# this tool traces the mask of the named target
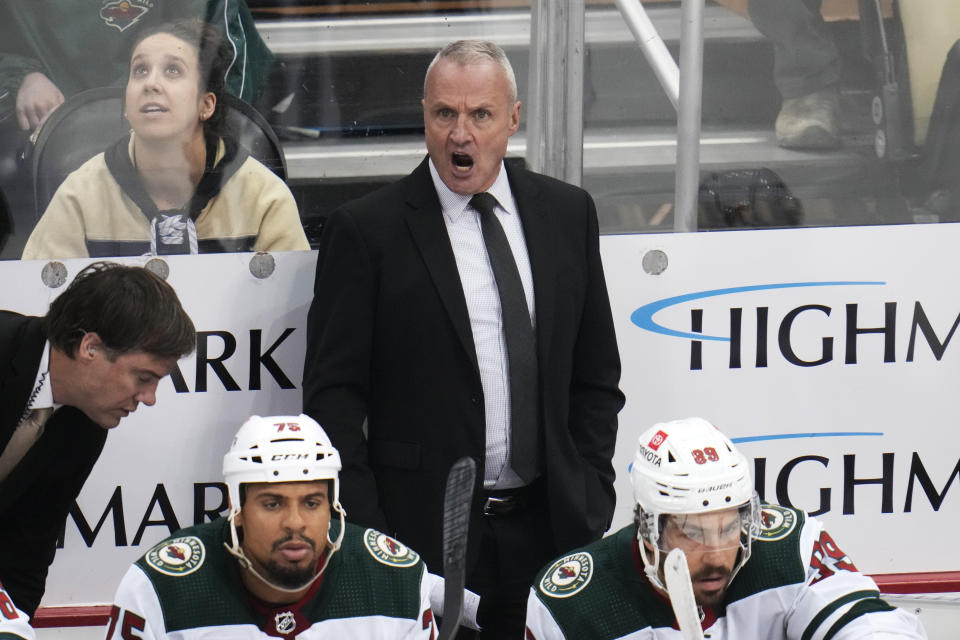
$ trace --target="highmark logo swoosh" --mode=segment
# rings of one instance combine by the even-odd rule
[[[764,441],[790,439],[819,438],[853,437],[872,436],[883,436],[884,432],[824,432],[794,433],[776,434],[749,436],[731,438],[731,441],[735,444]]]
[[[661,310],[686,302],[707,298],[747,292],[782,289],[820,287],[845,286],[878,286],[887,284],[881,281],[825,281],[821,282],[805,282],[753,285],[696,292],[658,300],[639,307],[630,316],[631,322],[640,328],[652,332],[674,337],[697,340],[730,341],[730,337],[722,336],[715,336],[676,330],[662,325],[653,320],[653,316]]]

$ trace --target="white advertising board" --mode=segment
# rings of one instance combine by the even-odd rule
[[[603,237],[602,250],[623,365],[622,387],[626,395],[615,458],[618,500],[615,527],[632,519],[628,473],[638,434],[656,422],[694,415],[705,417],[720,427],[753,462],[759,492],[766,499],[820,513],[832,535],[860,569],[871,574],[960,570],[955,528],[960,519],[960,415],[960,340],[954,339],[960,312],[955,280],[960,273],[960,225],[812,229]],[[658,276],[644,270],[646,265],[667,264]]]
[[[720,426],[753,462],[763,497],[817,512],[860,569],[870,573],[960,571],[953,527],[960,519],[960,437],[953,431],[960,423],[956,381],[960,379],[960,347],[952,341],[960,313],[960,299],[951,286],[960,266],[953,249],[960,244],[960,224],[654,235],[606,236],[601,245],[623,364],[622,388],[627,397],[615,457],[618,503],[614,529],[630,521],[632,505],[627,472],[639,433],[658,421],[699,414]],[[250,414],[299,413],[306,316],[311,299],[315,252],[276,254],[276,270],[266,279],[255,278],[249,268],[250,254],[168,257],[169,278],[197,326],[199,351],[179,364],[180,378],[163,380],[155,407],[142,407],[111,433],[102,456],[78,500],[48,580],[44,606],[108,603],[127,565],[176,526],[187,526],[226,503],[219,486],[221,459],[237,426]],[[43,262],[0,262],[0,307],[40,315],[56,292],[40,283]],[[64,261],[71,276],[90,261]]]

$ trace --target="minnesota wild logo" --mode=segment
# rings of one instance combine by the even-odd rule
[[[757,540],[774,541],[783,539],[792,532],[797,523],[796,514],[791,510],[775,505],[764,505],[761,511],[760,524],[760,530]]]
[[[141,0],[114,0],[103,3],[99,13],[100,17],[106,25],[117,29],[122,32],[139,21],[142,16],[147,13],[152,5]]]
[[[205,548],[203,544],[197,537],[189,536],[167,540],[159,544],[148,551],[145,558],[148,565],[160,573],[171,576],[183,576],[194,572],[202,565],[205,558]]]
[[[419,555],[415,552],[398,541],[384,534],[373,529],[367,529],[364,534],[364,545],[368,552],[380,563],[393,566],[406,567],[415,565],[419,560]]]
[[[591,580],[594,564],[592,556],[586,552],[578,552],[566,556],[556,561],[545,573],[539,584],[540,591],[548,596],[556,598],[564,598],[569,597],[584,589]]]

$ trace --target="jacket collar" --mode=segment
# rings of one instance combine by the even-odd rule
[[[0,370],[0,396],[11,401],[0,403],[0,451],[5,446],[21,417],[34,385],[46,340],[42,327],[42,318],[22,316],[11,313],[2,313],[0,319],[0,353],[6,360],[5,371]]]
[[[442,217],[442,209],[430,173],[426,157],[415,170],[403,180],[403,193],[406,206],[405,217],[415,243],[443,302],[461,344],[469,356],[476,371],[479,372],[465,298],[454,255]],[[553,254],[557,246],[555,229],[549,213],[541,203],[539,187],[526,170],[513,166],[509,160],[505,165],[522,224],[533,276],[536,306],[538,349],[541,373],[545,371],[549,356],[548,348],[552,334],[556,286],[556,263]]]

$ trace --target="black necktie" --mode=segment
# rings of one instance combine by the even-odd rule
[[[508,361],[511,404],[510,438],[511,442],[510,465],[524,482],[529,483],[535,478],[538,467],[538,369],[536,351],[536,335],[531,323],[524,290],[514,258],[505,234],[494,212],[497,199],[488,193],[478,193],[471,198],[470,205],[480,213],[481,229],[500,297],[503,326]]]

